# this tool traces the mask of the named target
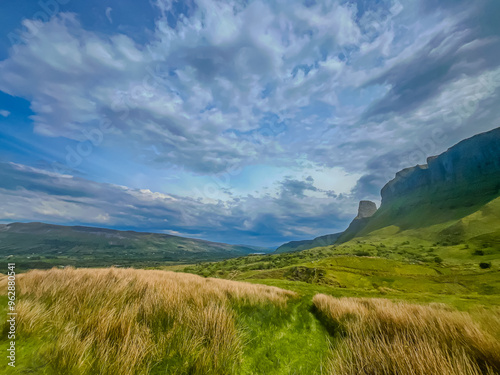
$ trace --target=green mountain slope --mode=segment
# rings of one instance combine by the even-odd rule
[[[313,241],[303,241],[297,244],[286,244],[281,247],[282,253],[263,256],[243,257],[225,261],[188,267],[186,271],[202,275],[252,281],[292,289],[305,287],[335,295],[374,296],[378,295],[422,301],[439,301],[454,302],[457,306],[466,305],[470,302],[500,305],[500,177],[500,128],[463,141],[436,157],[429,158],[427,165],[410,168],[400,172],[382,190],[382,205],[373,215],[373,204],[364,203],[350,226],[333,244],[312,246]],[[313,247],[300,251],[295,251],[305,247]]]
[[[0,226],[0,256],[5,260],[16,261],[21,268],[49,268],[55,265],[96,266],[109,266],[114,265],[131,266],[151,266],[168,263],[190,263],[199,261],[218,260],[245,255],[263,250],[257,247],[224,244],[163,234],[113,230],[100,228],[76,226],[63,226],[40,223],[14,223]]]
[[[478,306],[488,306],[500,308],[500,196],[468,215],[425,227],[403,229],[393,224],[341,244],[315,248],[297,252],[244,257],[186,267],[183,271],[210,277],[225,278],[276,286],[304,293],[323,293],[335,296],[379,297],[423,303],[442,302],[464,310],[473,310]]]
[[[459,143],[439,156],[428,158],[428,164],[406,169],[398,173],[395,178],[385,185],[381,192],[382,203],[380,208],[356,234],[356,236],[365,236],[378,230],[395,225],[400,233],[407,231],[420,238],[456,244],[462,243],[474,236],[492,234],[500,228],[498,217],[495,213],[497,206],[496,200],[500,195],[500,127],[489,132],[480,134]]]
[[[419,233],[418,238],[455,243],[463,243],[467,236],[468,227],[464,227],[460,220],[479,211],[491,209],[487,204],[500,196],[500,127],[487,132],[482,133],[460,142],[440,155],[429,157],[426,164],[407,168],[397,173],[395,178],[387,183],[381,191],[382,201],[381,207],[373,213],[369,209],[367,214],[363,215],[363,204],[374,203],[361,201],[358,215],[344,232],[335,235],[336,241],[330,243],[320,244],[312,240],[288,243],[279,247],[276,252],[296,251],[334,244],[340,245],[358,237],[364,237],[373,232],[389,227],[389,232],[393,236],[397,233],[412,230]],[[500,223],[494,218],[486,219],[494,224],[482,223],[475,230],[480,235],[495,237],[496,226],[500,229]],[[436,235],[437,230],[441,235]]]
[[[289,252],[300,251],[313,248],[318,247],[333,245],[338,239],[342,233],[334,233],[336,234],[331,234],[318,237],[312,240],[294,241],[289,242],[282,245],[278,247],[274,252],[278,254],[280,253]]]

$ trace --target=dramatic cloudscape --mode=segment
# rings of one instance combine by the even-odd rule
[[[69,225],[78,224],[174,234],[223,242],[275,246],[290,240],[306,239],[343,230],[356,214],[357,204],[362,198],[380,202],[380,189],[402,168],[425,163],[427,157],[442,152],[460,140],[499,126],[500,102],[500,1],[461,1],[457,0],[241,1],[192,0],[188,1],[48,0],[22,2],[5,0],[0,6],[0,222],[37,221]]]

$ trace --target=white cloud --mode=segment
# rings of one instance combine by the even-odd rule
[[[107,7],[105,13],[105,14],[107,18],[110,23],[114,23],[113,22],[111,15],[112,9],[111,7]]]
[[[6,72],[0,80],[0,89],[12,95],[30,97],[36,133],[48,136],[61,136],[84,141],[83,130],[106,117],[111,119],[117,130],[113,135],[127,137],[132,134],[135,141],[149,145],[154,140],[161,155],[149,155],[149,161],[173,163],[200,172],[220,171],[235,163],[245,165],[272,158],[286,151],[276,133],[269,138],[265,146],[250,136],[239,137],[236,143],[227,131],[250,132],[260,128],[265,115],[270,112],[289,120],[288,130],[291,135],[301,131],[302,112],[301,108],[319,100],[333,107],[338,106],[337,93],[346,83],[341,83],[345,64],[335,54],[348,45],[356,45],[362,42],[363,36],[355,18],[356,7],[335,2],[308,7],[298,6],[291,7],[259,1],[244,6],[237,2],[199,0],[190,17],[179,18],[175,30],[168,25],[166,15],[158,20],[155,38],[148,44],[139,47],[128,37],[118,34],[107,37],[83,30],[75,15],[62,13],[48,22],[10,57],[0,63],[2,70]],[[173,12],[171,1],[156,4],[163,13]],[[324,44],[329,55],[324,63],[320,48]],[[299,64],[310,65],[310,71],[306,74]],[[266,97],[262,96],[266,89],[271,93]]]

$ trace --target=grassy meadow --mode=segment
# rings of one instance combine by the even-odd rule
[[[244,361],[244,346],[251,338],[237,319],[237,314],[247,309],[259,311],[271,319],[286,312],[288,300],[295,297],[296,293],[267,286],[215,279],[207,279],[194,275],[169,272],[126,269],[69,269],[35,270],[18,276],[18,291],[21,296],[17,303],[19,355],[17,373],[68,374],[237,374]]]
[[[500,235],[496,225],[500,220],[500,197],[468,212],[432,221],[425,225],[422,221],[378,227],[345,243],[290,253],[245,256],[216,262],[156,265],[147,269],[117,268],[57,268],[24,272],[17,275],[17,366],[14,370],[3,367],[2,371],[11,374],[104,374],[182,374],[349,375],[366,374],[395,375],[485,375],[500,374]],[[7,313],[6,276],[1,277],[0,309]],[[8,325],[4,319],[2,345],[6,347]]]
[[[18,368],[5,373],[68,374],[353,374],[497,374],[500,369],[500,305],[494,295],[482,300],[470,295],[383,292],[364,288],[362,284],[345,288],[308,273],[308,280],[293,280],[300,272],[291,273],[291,278],[260,279],[254,274],[246,275],[248,282],[211,278],[180,272],[113,268],[95,269],[54,269],[48,270],[34,270],[18,275]],[[364,266],[365,278],[370,278],[369,271],[393,273],[397,270],[400,277],[415,277],[413,284],[421,277],[429,277],[430,268],[400,262],[380,268],[375,259],[363,257],[338,257],[338,267],[353,270]],[[6,282],[5,275],[1,281],[4,291]],[[9,327],[4,323],[4,334]],[[402,302],[405,298],[415,302]],[[332,262],[332,257],[322,260]]]

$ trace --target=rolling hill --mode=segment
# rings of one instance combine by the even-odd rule
[[[232,245],[182,237],[164,234],[129,231],[121,231],[101,228],[78,226],[64,226],[41,223],[13,223],[0,226],[0,257],[16,261],[21,268],[50,268],[55,265],[91,266],[96,267],[116,265],[129,266],[150,266],[168,263],[188,263],[202,261],[217,260],[246,255],[256,252],[265,252],[264,249],[250,246]]]
[[[300,251],[312,248],[324,246],[333,245],[337,240],[343,232],[339,233],[331,234],[317,237],[313,240],[293,241],[284,244],[278,247],[274,252],[278,254],[280,253],[289,252]]]

